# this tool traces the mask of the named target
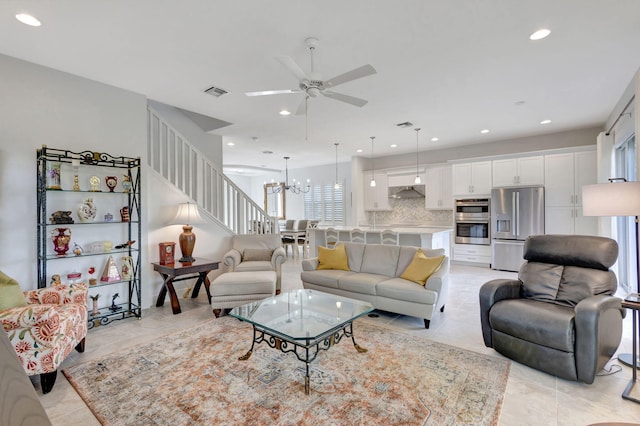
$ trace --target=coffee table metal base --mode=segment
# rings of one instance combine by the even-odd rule
[[[255,325],[253,325],[253,341],[250,350],[244,355],[238,358],[240,361],[248,360],[252,355],[255,345],[264,342],[272,348],[279,350],[284,353],[293,352],[300,361],[304,362],[306,367],[305,384],[305,394],[309,396],[310,388],[310,383],[309,364],[315,360],[321,350],[327,350],[335,344],[336,344],[344,337],[351,338],[354,346],[358,353],[362,353],[367,352],[367,349],[363,348],[356,343],[354,336],[352,322],[347,322],[338,327],[328,331],[314,339],[293,340]]]

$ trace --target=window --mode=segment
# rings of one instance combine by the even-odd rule
[[[318,220],[325,224],[338,225],[344,225],[345,221],[345,216],[344,183],[340,183],[338,190],[334,188],[334,183],[326,183],[321,184],[316,184],[311,186],[311,190],[304,195],[305,219]]]
[[[639,259],[636,252],[635,229],[635,217],[616,217],[615,222],[617,238],[619,245],[618,268],[618,279],[620,286],[624,288],[627,292],[632,291],[635,287],[630,284],[637,282],[635,262],[630,262],[630,259]],[[635,139],[633,136],[618,147],[615,152],[615,177],[623,177],[630,181],[637,181],[635,173],[636,167],[635,163],[636,155]]]

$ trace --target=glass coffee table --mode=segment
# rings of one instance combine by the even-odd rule
[[[230,315],[244,321],[251,323],[253,327],[253,340],[250,350],[239,360],[248,360],[253,352],[255,344],[265,342],[269,346],[285,353],[292,352],[306,365],[305,386],[305,394],[309,394],[310,386],[309,365],[318,355],[321,350],[327,350],[344,337],[350,337],[355,348],[360,353],[368,351],[356,343],[353,331],[353,321],[373,310],[373,306],[369,303],[312,290],[296,290],[231,309]]]

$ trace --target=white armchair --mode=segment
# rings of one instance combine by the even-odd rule
[[[276,293],[280,293],[281,287],[281,266],[286,260],[286,252],[282,246],[281,237],[277,234],[254,234],[250,235],[234,235],[232,248],[223,256],[224,264],[229,267],[231,272],[264,271],[275,271],[277,279],[276,284]]]

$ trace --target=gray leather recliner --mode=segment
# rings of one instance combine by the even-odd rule
[[[622,322],[625,312],[621,307],[621,299],[612,296],[617,288],[617,276],[609,269],[615,262],[618,255],[618,245],[614,240],[602,237],[571,235],[540,235],[527,238],[524,247],[524,263],[520,269],[517,280],[495,279],[484,284],[479,292],[482,330],[485,345],[518,362],[561,378],[592,384],[596,373],[601,370],[618,348],[622,334]]]

